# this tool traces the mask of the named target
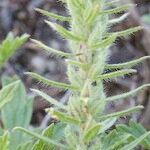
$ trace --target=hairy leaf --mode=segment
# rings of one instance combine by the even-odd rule
[[[111,118],[118,117],[116,118],[123,116],[129,115],[131,113],[136,112],[144,108],[142,107],[144,106],[136,106],[134,107],[133,107],[129,109],[127,109],[123,111],[113,113],[106,115],[102,115],[104,116],[99,117],[99,120],[105,120],[109,118]]]
[[[37,8],[35,10],[40,13],[50,18],[62,21],[69,21],[72,19],[69,17],[61,16],[47,11]]]
[[[59,108],[66,110],[67,109],[66,106],[56,100],[52,98],[46,94],[40,91],[35,89],[30,89],[38,95],[42,97],[50,103],[58,107]]]
[[[129,68],[133,67],[139,63],[140,63],[148,59],[150,59],[150,56],[144,56],[138,59],[133,60],[128,62],[117,64],[109,64],[105,65],[106,70],[107,68],[110,69],[118,69],[125,68]]]
[[[129,91],[129,92],[114,96],[108,97],[106,99],[107,102],[111,101],[115,101],[120,100],[124,98],[126,98],[130,96],[133,96],[138,92],[146,88],[150,87],[150,84],[147,84],[143,85],[133,90]]]
[[[78,90],[78,88],[68,84],[58,82],[50,80],[47,79],[35,73],[30,72],[26,72],[25,74],[30,76],[38,80],[39,81],[44,83],[45,85],[50,86],[51,86],[64,89]]]
[[[33,39],[31,39],[31,41],[41,48],[57,56],[66,57],[70,57],[75,56],[73,54],[69,53],[67,53],[54,49],[47,46],[41,42],[37,40]]]

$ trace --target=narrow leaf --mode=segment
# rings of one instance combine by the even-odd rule
[[[66,62],[70,64],[83,69],[87,69],[88,68],[88,64],[79,62],[74,60],[68,59],[66,59]]]
[[[32,136],[45,142],[50,145],[52,144],[58,146],[58,147],[68,149],[66,146],[60,143],[56,142],[51,139],[38,134],[34,132],[32,132],[24,128],[19,127],[15,127],[14,130],[20,131]]]
[[[118,117],[125,116],[131,113],[136,112],[144,108],[142,107],[144,106],[138,105],[140,106],[133,107],[129,109],[127,109],[123,111],[113,113],[106,115],[104,115],[98,118],[101,120],[104,120],[110,118]]]
[[[129,5],[124,5],[119,7],[108,10],[105,10],[100,13],[105,14],[110,14],[108,15],[112,14],[115,14],[125,11],[129,9],[129,7],[133,6],[135,5],[127,4]]]
[[[111,6],[121,1],[119,0],[113,0],[109,2],[104,3],[106,4],[104,5]]]
[[[121,133],[125,133],[129,134],[133,137],[133,141],[134,140],[138,138],[142,135],[143,135],[147,132],[145,128],[139,123],[136,122],[132,120],[129,122],[129,125],[121,124],[117,125],[116,127],[117,131]],[[150,135],[144,139],[140,144],[141,145],[146,149],[150,149]]]
[[[63,122],[73,124],[79,125],[80,124],[80,120],[76,120],[78,119],[71,117],[73,116],[69,116],[68,114],[63,113],[59,111],[56,111],[52,108],[45,110],[48,111],[52,116],[53,117],[62,121]]]
[[[98,13],[100,9],[99,3],[98,5],[97,3],[89,13],[90,14],[86,15],[86,17],[85,22],[90,25],[91,24],[92,24],[94,20],[98,14]]]
[[[68,84],[58,82],[50,80],[47,79],[35,73],[30,72],[26,72],[25,74],[30,76],[38,80],[39,81],[43,82],[45,85],[49,86],[53,86],[58,88],[67,89],[78,90],[78,88]]]
[[[117,18],[110,20],[109,19],[109,24],[114,24],[119,23],[125,20],[129,15],[129,13],[126,13],[124,14],[118,18]]]
[[[133,69],[123,69],[125,70],[121,70],[109,73],[103,74],[95,78],[97,80],[98,79],[102,80],[115,78],[121,76],[132,73],[136,73],[137,71]]]
[[[49,21],[45,21],[46,23],[59,33],[65,38],[68,39],[78,41],[85,40],[82,38],[77,36],[72,33],[70,33],[72,32],[59,25],[55,23],[53,23]]]
[[[102,122],[101,121],[102,128],[101,128],[99,133],[103,133],[104,132],[113,126],[117,120],[117,118],[110,118],[112,119],[108,119]]]
[[[114,32],[113,34],[116,34],[118,38],[119,37],[122,37],[127,36],[136,32],[142,29],[142,27],[140,26],[136,27],[135,27],[128,29],[127,29],[123,31]],[[109,32],[109,34],[110,34],[110,33]],[[111,32],[111,34],[112,34],[112,33]]]
[[[61,16],[47,11],[37,8],[35,10],[40,13],[50,18],[62,21],[69,21],[72,19],[69,17]]]
[[[109,46],[110,45],[116,40],[117,36],[115,35],[116,34],[112,35],[105,39],[90,46],[90,47],[94,49],[99,48],[104,48]]]
[[[35,89],[31,89],[31,91],[35,92],[36,94],[42,97],[50,103],[58,107],[59,108],[67,110],[65,109],[67,109],[66,106],[54,99],[48,95],[44,93],[41,91]]]
[[[98,134],[101,127],[101,125],[99,124],[97,124],[95,125],[86,131],[85,135],[84,136],[84,141],[88,143],[89,142]]]
[[[107,69],[107,68],[110,69],[117,69],[126,68],[130,68],[138,64],[139,63],[140,63],[148,59],[150,59],[150,56],[146,56],[142,57],[138,59],[133,60],[128,62],[117,64],[108,64],[104,67]]]
[[[148,132],[144,134],[143,135],[136,139],[132,142],[130,144],[126,145],[122,148],[120,149],[123,150],[133,150],[136,146],[137,148],[137,145],[141,143],[149,134],[150,136],[150,132]]]
[[[62,51],[61,51],[51,48],[39,41],[34,39],[32,39],[30,40],[34,43],[39,47],[47,51],[48,52],[49,52],[57,56],[65,57],[69,57],[74,56],[74,55],[70,53],[66,53]]]
[[[138,92],[146,88],[150,87],[150,84],[147,84],[143,85],[133,90],[126,93],[125,93],[119,95],[108,97],[106,99],[107,102],[111,101],[115,101],[120,100],[124,98],[126,98],[130,96],[133,96]]]

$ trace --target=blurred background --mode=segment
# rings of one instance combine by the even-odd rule
[[[37,39],[54,48],[64,51],[69,51],[68,47],[66,42],[50,28],[44,23],[45,17],[38,13],[33,9],[40,8],[63,15],[68,15],[64,7],[61,3],[56,0],[0,0],[0,41],[2,41],[8,33],[9,31],[13,31],[14,34],[19,35],[26,33],[30,34],[32,38]],[[66,75],[66,68],[65,63],[62,59],[51,56],[45,52],[38,48],[29,40],[21,49],[17,51],[13,57],[12,57],[1,71],[0,76],[5,75],[10,75],[17,74],[21,78],[24,83],[29,94],[34,94],[30,92],[29,88],[38,88],[43,90],[53,97],[59,100],[64,98],[67,92],[45,86],[39,83],[33,81],[32,79],[25,76],[23,72],[30,71],[35,72],[55,81],[68,82]],[[110,30],[117,31],[131,27],[140,25],[144,27],[143,30],[133,35],[126,38],[118,39],[114,45],[110,49],[110,55],[108,63],[114,63],[125,62],[129,60],[135,59],[146,55],[150,55],[150,0],[130,0],[130,3],[137,4],[136,7],[132,7],[129,17],[124,21],[116,25],[112,26]],[[121,93],[126,92],[146,83],[150,83],[150,61],[146,61],[135,68],[138,70],[137,74],[132,75],[128,75],[123,78],[120,78],[116,80],[109,81],[105,81],[105,91],[108,96]],[[111,112],[117,111],[139,104],[144,105],[145,109],[141,113],[130,116],[135,120],[139,121],[148,129],[150,129],[150,90],[146,90],[141,92],[136,96],[128,99],[127,101],[114,103],[109,104],[105,109]],[[39,126],[45,118],[45,113],[44,109],[49,107],[48,103],[39,97],[35,97],[36,101],[34,101],[34,110],[31,123],[32,125]],[[68,24],[64,22],[65,23],[61,24],[68,28]],[[130,118],[122,118],[121,121],[125,121]],[[121,4],[128,3],[126,1]]]

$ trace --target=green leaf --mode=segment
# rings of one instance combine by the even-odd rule
[[[50,18],[62,21],[69,21],[72,19],[69,17],[61,16],[47,11],[37,8],[35,10],[40,13]]]
[[[120,148],[124,146],[128,141],[128,139],[130,136],[129,134],[121,133],[121,134],[114,129],[115,130],[111,130],[110,133],[108,130],[108,134],[104,134],[104,138],[103,136],[101,143],[102,143],[101,149],[104,150],[120,150]]]
[[[106,4],[104,5],[111,6],[121,1],[119,0],[113,0],[109,2],[104,3]]]
[[[83,137],[85,142],[88,143],[94,138],[96,137],[99,132],[101,127],[102,127],[101,124],[97,124],[93,126],[85,132],[84,137]]]
[[[30,76],[34,78],[39,81],[43,82],[45,85],[50,86],[51,86],[64,89],[78,90],[78,88],[68,84],[58,82],[50,80],[47,79],[35,73],[30,72],[26,72],[25,74]]]
[[[82,63],[74,60],[68,59],[66,59],[66,62],[69,64],[73,65],[73,66],[81,68],[85,70],[88,69],[89,65],[90,64],[84,63]]]
[[[4,88],[14,81],[17,80],[19,80],[15,82],[18,82],[15,92],[14,92],[12,100],[3,107],[1,111],[1,116],[3,123],[4,129],[8,129],[11,130],[16,126],[21,126],[26,128],[29,126],[31,119],[32,114],[32,110],[33,98],[26,95],[26,91],[24,86],[22,82],[16,77],[11,78],[9,77],[3,77],[2,81],[3,83]],[[12,150],[16,149],[18,145],[30,139],[25,135],[21,134],[22,133],[11,132],[10,141],[10,146],[11,144],[10,150]],[[11,90],[15,88],[13,87],[15,86],[11,87]]]
[[[134,5],[129,4],[127,5],[119,6],[119,7],[107,10],[105,10],[100,13],[105,14],[111,15],[109,14],[115,14],[120,13],[127,10],[132,6],[133,8]]]
[[[125,20],[129,15],[129,13],[126,13],[121,16],[117,18],[110,20],[109,19],[109,24],[114,24],[119,23]]]
[[[86,24],[91,25],[93,23],[97,16],[99,11],[100,11],[100,6],[97,2],[97,4],[94,5],[96,6],[93,6],[91,10],[88,10],[88,14],[86,14],[86,16],[85,20]]]
[[[148,132],[138,138],[134,140],[134,141],[127,145],[126,145],[122,148],[120,149],[123,150],[133,150],[133,148],[137,147],[139,143],[140,144],[149,134],[150,136],[150,132]]]
[[[92,45],[90,47],[94,49],[100,48],[104,48],[109,46],[116,40],[117,36],[115,34],[108,37],[109,38],[103,39],[103,40]]]
[[[106,131],[114,125],[117,120],[117,118],[113,117],[115,118],[106,119],[106,120],[101,122],[102,127],[101,128],[99,133],[102,133]]]
[[[61,35],[65,38],[68,39],[78,41],[80,41],[85,40],[81,37],[79,37],[75,35],[70,31],[59,25],[55,23],[53,23],[49,21],[44,21],[55,30]]]
[[[73,117],[68,115],[68,114],[63,113],[59,111],[57,111],[52,108],[46,110],[50,113],[51,116],[62,121],[63,122],[71,124],[79,125],[81,122],[82,121],[75,119],[77,118],[73,118]]]
[[[58,124],[52,124],[49,126],[43,131],[42,136],[53,139],[55,142],[59,142],[57,141],[63,140],[64,136],[64,126],[65,128],[64,124],[60,123],[56,123]],[[40,140],[37,141],[34,145],[32,150],[47,150],[54,149],[55,145],[53,144],[50,145],[48,144],[44,141],[40,139]]]
[[[2,108],[2,117],[1,115],[3,122],[5,128],[11,129],[17,125],[19,126],[28,127],[28,125],[29,125],[32,113],[32,102],[33,104],[32,98],[27,96],[25,88],[22,82],[15,77],[14,78],[4,77],[3,76],[3,80],[2,80],[4,88],[5,88],[11,84],[8,83],[11,83],[12,84],[11,89],[15,89],[15,92],[13,94],[13,98],[11,102],[6,105],[6,106]],[[15,80],[19,80],[17,81],[16,82],[16,88],[14,88],[13,81]],[[10,94],[10,91],[9,92]]]
[[[5,40],[1,43],[0,48],[0,69],[4,64],[14,53],[18,48],[24,44],[29,37],[29,35],[27,34],[25,34],[19,37],[14,37],[12,33],[10,32],[7,36]]]
[[[0,136],[0,149],[3,150],[9,150],[9,133],[7,132],[5,132],[3,136]]]
[[[122,133],[126,133],[130,134],[133,138],[133,140],[134,140],[138,138],[142,135],[146,133],[147,132],[145,128],[140,124],[131,120],[132,121],[130,121],[128,126],[124,124],[120,124],[116,126],[117,131]],[[150,135],[146,137],[140,144],[141,145],[146,149],[150,149]]]
[[[58,107],[59,108],[66,110],[67,109],[66,106],[59,102],[57,102],[59,101],[52,98],[48,95],[44,93],[41,91],[35,89],[31,89],[31,91],[35,92],[36,94],[42,97],[50,103]]]
[[[60,148],[68,149],[66,146],[60,143],[56,142],[55,141],[51,139],[38,134],[33,132],[21,127],[15,127],[14,130],[20,131],[25,133],[31,136],[33,136],[33,137],[41,140],[49,145],[53,144],[54,145]]]
[[[41,48],[51,53],[52,54],[56,55],[57,56],[66,57],[70,57],[75,56],[73,54],[69,53],[65,53],[65,52],[54,49],[47,46],[41,42],[37,40],[33,39],[31,39],[31,41]]]
[[[132,96],[133,96],[138,92],[146,88],[150,87],[150,84],[147,84],[143,85],[133,90],[129,91],[129,92],[114,96],[108,97],[106,99],[107,102],[111,101],[115,101],[120,100],[124,98],[126,98]]]
[[[129,115],[131,113],[136,112],[144,108],[143,106],[139,105],[140,106],[136,106],[129,109],[126,109],[126,110],[113,113],[106,115],[101,116],[97,119],[101,120],[105,120],[109,118],[114,118],[115,117],[120,118],[118,117]]]
[[[15,81],[17,82],[14,82],[8,85],[1,89],[3,90],[0,90],[0,109],[5,106],[8,102],[12,101],[12,99],[13,99],[15,94],[17,90],[17,88],[20,82],[19,81]]]
[[[33,141],[30,141],[23,143],[18,146],[17,149],[18,150],[31,150],[33,146]]]
[[[139,63],[140,63],[148,59],[150,59],[150,56],[145,56],[143,57],[142,57],[138,59],[133,60],[128,62],[117,64],[109,64],[105,65],[105,68],[108,69],[118,69],[125,68],[129,68],[133,67]]]
[[[139,26],[137,27],[135,27],[121,31],[116,32],[112,33],[108,33],[111,34],[116,34],[118,38],[119,37],[122,37],[127,36],[134,33],[143,29],[143,27]]]
[[[125,70],[121,70],[109,73],[103,74],[95,78],[95,80],[101,79],[100,80],[110,79],[118,77],[123,76],[127,74],[134,73],[138,72],[137,71],[133,69],[123,69]]]

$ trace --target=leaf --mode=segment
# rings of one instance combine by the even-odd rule
[[[129,109],[126,109],[126,110],[113,113],[106,115],[104,115],[98,118],[100,120],[105,120],[109,118],[111,118],[118,117],[116,118],[123,116],[125,116],[131,113],[136,112],[144,108],[142,107],[144,106],[138,105],[140,106],[136,106]]]
[[[126,68],[130,68],[138,64],[139,63],[140,63],[148,59],[150,59],[150,56],[146,56],[142,57],[138,59],[133,60],[128,62],[117,64],[109,64],[105,65],[106,70],[107,68],[110,69],[117,69]]]
[[[4,77],[2,80],[4,88],[8,86],[10,82],[11,84],[13,84],[12,82],[15,80],[19,80],[17,81],[16,82],[16,89],[14,93],[13,94],[13,98],[11,102],[6,105],[6,106],[2,108],[2,116],[1,116],[3,121],[4,127],[7,129],[11,129],[15,126],[17,125],[25,127],[28,127],[31,117],[32,113],[32,102],[33,104],[32,98],[27,96],[26,93],[25,88],[23,84],[18,78],[14,77],[15,78]],[[12,85],[11,90],[12,89],[14,89],[14,85]]]
[[[116,32],[112,33],[108,33],[111,34],[116,34],[118,38],[119,37],[124,37],[134,33],[143,29],[143,27],[139,26],[137,27],[135,27],[121,31]]]
[[[114,24],[119,23],[125,20],[129,15],[129,13],[126,13],[121,16],[117,18],[110,20],[109,19],[109,24]]]
[[[122,133],[126,133],[130,134],[133,138],[134,140],[138,138],[142,135],[146,133],[147,132],[144,127],[140,124],[136,122],[131,120],[132,121],[130,121],[128,126],[124,124],[117,125],[116,127],[117,131]],[[150,149],[150,135],[146,137],[140,144],[141,145],[146,149]]]
[[[133,150],[133,148],[137,147],[137,145],[141,143],[149,134],[150,136],[150,132],[148,132],[138,138],[134,140],[134,141],[127,145],[126,145],[122,148],[120,149],[123,150]]]
[[[0,136],[0,149],[3,150],[9,150],[9,134],[10,133],[6,132],[2,135],[4,136]]]
[[[19,127],[15,127],[14,130],[20,131],[25,133],[29,135],[34,137],[35,138],[39,139],[50,145],[52,144],[58,147],[66,149],[68,148],[64,145],[60,143],[56,142],[55,141],[51,139],[38,134],[30,131],[24,128]]]
[[[17,86],[12,98],[11,102],[7,103],[2,109],[1,112],[1,116],[3,123],[4,129],[8,130],[6,129],[12,130],[15,126],[19,126],[27,128],[29,126],[31,119],[32,114],[32,110],[33,98],[26,95],[25,87],[17,77],[9,78],[11,77],[3,77],[2,80],[4,88],[8,86],[11,83],[16,80],[18,80],[18,86]],[[10,139],[10,146],[11,144],[10,150],[12,150],[16,149],[18,145],[26,141],[27,140],[29,140],[29,136],[28,138],[27,135],[20,134],[22,133],[11,132]],[[11,89],[11,90],[14,89],[14,85]]]
[[[122,94],[109,97],[106,98],[107,103],[108,102],[111,101],[115,101],[120,100],[124,98],[126,98],[130,96],[133,96],[138,92],[146,88],[150,87],[150,84],[146,84],[144,85],[143,85],[137,88],[126,93],[124,93]]]
[[[67,63],[75,66],[83,69],[84,70],[88,69],[89,65],[90,64],[84,63],[82,63],[74,60],[68,59],[66,59],[66,61]]]
[[[111,6],[121,1],[119,0],[113,0],[109,2],[104,3],[106,4],[104,5]]]
[[[121,70],[109,73],[103,74],[95,78],[95,80],[99,80],[98,79],[102,80],[114,78],[128,74],[133,73],[134,73],[138,72],[134,69],[123,69],[125,70]]]
[[[50,113],[51,116],[62,121],[63,122],[71,124],[79,125],[81,122],[82,121],[75,119],[77,118],[73,118],[73,117],[68,115],[68,114],[63,113],[59,111],[56,111],[52,108],[46,110]]]
[[[105,121],[101,122],[102,127],[101,128],[99,133],[102,133],[106,131],[111,127],[114,125],[117,120],[117,118],[113,117],[115,118],[107,119]]]
[[[12,99],[13,99],[15,94],[17,90],[18,84],[19,86],[19,81],[15,81],[17,82],[14,82],[8,85],[1,89],[3,90],[0,90],[0,109],[5,106],[8,102],[12,101]]]
[[[64,137],[64,132],[63,134],[64,130],[64,126],[65,128],[64,124],[60,123],[56,123],[58,124],[52,124],[45,129],[42,134],[42,136],[53,139],[53,140],[57,142],[63,139]],[[46,143],[42,140],[38,140],[34,145],[32,150],[41,150],[39,149],[43,150],[41,149],[45,150],[54,149],[54,146],[56,146],[52,144],[50,145]]]
[[[47,11],[37,8],[35,10],[40,13],[43,14],[43,15],[48,17],[54,19],[62,21],[69,21],[72,19],[69,17],[61,16]]]
[[[30,141],[23,143],[18,146],[17,149],[18,150],[31,150],[33,146],[33,141]]]
[[[56,100],[52,98],[48,95],[44,93],[41,91],[35,89],[31,89],[31,91],[35,92],[36,94],[42,97],[50,103],[58,107],[59,108],[66,110],[67,109],[66,106]]]
[[[65,89],[78,90],[78,88],[68,84],[63,83],[50,80],[47,79],[35,73],[31,72],[26,72],[25,74],[30,76],[34,78],[39,81],[43,82],[45,85],[49,86],[53,86],[59,88]]]
[[[130,136],[131,135],[123,133],[121,134],[114,129],[115,130],[111,130],[108,134],[104,134],[101,142],[102,144],[101,149],[104,150],[120,150],[120,148],[124,146],[128,141],[127,141]]]
[[[101,126],[101,124],[97,124],[91,127],[91,128],[86,131],[84,137],[83,137],[85,142],[88,143],[95,137],[96,137],[100,130]]]
[[[69,53],[67,53],[54,49],[47,46],[41,42],[37,40],[33,39],[31,39],[31,41],[41,48],[57,56],[66,57],[70,57],[75,56],[73,54]]]
[[[75,35],[63,27],[55,23],[53,23],[49,21],[44,21],[55,30],[61,35],[65,38],[68,39],[78,41],[80,41],[85,40],[81,37],[79,37]]]
[[[115,14],[120,13],[127,10],[132,6],[132,7],[135,5],[129,4],[127,5],[119,6],[119,7],[107,10],[105,10],[100,13],[105,14],[111,15],[109,14]]]
[[[99,48],[104,48],[109,46],[110,45],[116,40],[117,36],[115,35],[116,34],[112,35],[107,38],[102,40],[103,41],[98,42],[93,45],[89,46],[94,49]]]
[[[14,37],[12,33],[10,32],[7,36],[5,40],[1,43],[0,48],[0,69],[4,64],[13,54],[20,46],[24,44],[29,37],[29,35],[27,34],[23,34],[22,36],[18,37]]]
[[[92,10],[88,10],[88,14],[86,14],[86,16],[85,20],[86,24],[91,25],[93,23],[97,16],[100,10],[100,6],[97,2],[97,4],[94,4],[96,5],[92,7]]]

